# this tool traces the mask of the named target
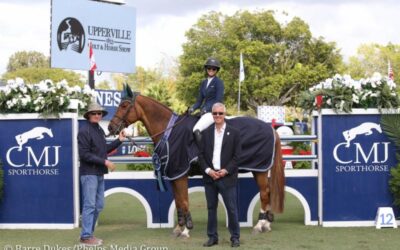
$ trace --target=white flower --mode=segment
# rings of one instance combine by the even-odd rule
[[[6,85],[4,89],[4,93],[5,95],[9,95],[11,93],[11,89],[9,85]]]
[[[10,110],[14,105],[14,103],[10,100],[9,99],[6,103],[7,106]]]
[[[41,81],[40,83],[35,86],[37,86],[39,91],[45,93],[49,92],[48,91],[48,87],[45,81]]]
[[[42,112],[46,115],[52,114],[56,115],[68,110],[65,104],[69,102],[71,98],[80,100],[80,106],[82,109],[86,107],[88,103],[92,100],[96,92],[86,85],[84,91],[78,86],[69,87],[66,81],[63,80],[55,84],[50,80],[45,80],[38,83],[25,85],[21,78],[17,78],[14,80],[9,80],[7,85],[0,89],[3,104],[0,108],[1,112],[5,113],[14,112]]]
[[[27,98],[25,95],[25,97],[21,99],[21,104],[24,108],[30,101],[30,97],[28,96]]]
[[[355,103],[359,103],[359,97],[357,95],[353,94],[352,95],[352,101]]]
[[[24,84],[24,80],[21,78],[17,77],[15,81],[16,84],[20,86],[23,86]]]
[[[66,80],[65,79],[57,83],[57,88],[61,89],[64,88],[62,89],[67,89],[68,88],[68,84]]]
[[[352,79],[350,75],[344,75],[343,78],[343,85],[349,87],[353,86],[353,84],[354,80]]]
[[[392,79],[388,79],[387,83],[391,91],[392,90],[396,88],[396,85]]]
[[[374,72],[372,77],[371,80],[371,81],[376,82],[381,81],[382,79],[382,75],[380,73],[376,72]]]
[[[343,111],[343,109],[345,102],[344,100],[341,100],[339,110],[342,111]]]
[[[323,81],[323,85],[322,87],[326,89],[332,89],[332,83],[333,79],[329,78],[324,82]]]

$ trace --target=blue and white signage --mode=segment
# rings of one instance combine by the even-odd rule
[[[364,114],[353,115],[322,115],[322,138],[323,142],[322,155],[322,166],[323,182],[322,186],[323,202],[322,210],[323,220],[323,224],[336,223],[344,221],[374,222],[378,208],[392,205],[393,199],[388,187],[388,182],[390,178],[390,168],[396,166],[395,153],[395,148],[393,144],[382,131],[379,114],[369,114],[364,112]]]
[[[92,44],[94,56],[98,71],[111,72],[134,73],[135,69],[136,25],[136,11],[133,7],[115,5],[111,4],[85,0],[52,0],[51,31],[51,67],[84,70],[90,70],[89,49],[89,42],[93,43]]]
[[[96,99],[97,103],[103,107],[108,113],[109,114],[102,119],[105,120],[111,120],[112,117],[115,113],[121,101],[121,93],[120,91],[110,90],[104,90],[96,89]]]
[[[0,156],[3,162],[4,178],[4,196],[0,204],[0,224],[40,225],[36,228],[45,228],[45,225],[52,225],[51,228],[72,228],[75,220],[74,204],[73,135],[73,124],[71,119],[0,119],[0,142]],[[24,226],[30,228],[35,228],[34,226]]]

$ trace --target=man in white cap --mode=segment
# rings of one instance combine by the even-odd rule
[[[82,230],[80,236],[80,243],[89,246],[98,246],[103,243],[101,239],[97,238],[93,234],[96,222],[100,212],[104,206],[104,174],[108,173],[108,170],[113,171],[116,165],[107,159],[107,154],[119,146],[125,138],[124,132],[120,132],[118,139],[109,144],[106,144],[105,133],[99,124],[103,117],[107,115],[107,111],[102,108],[98,103],[94,102],[89,105],[87,112],[83,115],[88,121],[79,129],[78,136],[78,143],[80,163],[80,172],[81,190],[83,203],[82,210]]]

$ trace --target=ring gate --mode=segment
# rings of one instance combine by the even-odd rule
[[[313,160],[314,169],[303,170],[285,170],[286,177],[286,191],[298,198],[304,209],[306,225],[339,226],[374,226],[378,207],[392,207],[393,201],[388,189],[389,171],[395,164],[395,148],[383,133],[372,127],[379,125],[380,113],[376,110],[356,110],[351,114],[337,114],[329,110],[323,110],[319,113],[314,113],[313,134],[318,134],[318,142],[313,151],[318,155],[304,156],[285,156],[284,160]],[[74,228],[79,226],[79,194],[77,146],[76,136],[78,127],[78,118],[76,113],[67,113],[58,118],[50,118],[44,119],[35,114],[0,115],[0,126],[2,130],[0,151],[4,172],[4,196],[0,204],[0,228]],[[129,194],[137,198],[145,208],[147,216],[147,224],[148,228],[165,227],[173,227],[175,207],[171,191],[164,193],[157,192],[153,172],[114,172],[106,175],[106,196],[120,192]],[[239,199],[239,219],[241,226],[253,226],[252,214],[259,197],[258,190],[251,174],[240,174],[238,191]],[[189,192],[204,191],[201,177],[189,178]],[[150,162],[145,158],[109,157],[116,162]],[[317,137],[292,136],[281,140],[312,140]],[[343,132],[350,132],[350,136],[345,137]],[[399,211],[394,208],[396,216]],[[369,131],[367,124],[372,126]]]

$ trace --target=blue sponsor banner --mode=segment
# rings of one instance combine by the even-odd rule
[[[108,113],[109,114],[102,119],[105,120],[111,120],[111,119],[115,113],[121,101],[121,93],[120,91],[110,90],[104,90],[96,89],[96,97],[97,103],[101,105]]]
[[[390,168],[396,166],[395,151],[395,146],[387,137],[382,130],[380,124],[380,114],[369,114],[364,111],[364,114],[350,115],[322,115],[322,133],[323,147],[322,151],[323,177],[323,222],[358,221],[374,221],[378,208],[382,207],[393,206],[393,201],[392,196],[389,190],[388,183],[390,176]]]
[[[0,224],[18,223],[29,224],[74,224],[73,165],[73,132],[71,119],[9,119],[0,119],[0,141],[0,153],[3,165],[4,175],[4,196],[0,204]]]
[[[136,9],[125,5],[121,6],[93,1],[81,0],[52,0],[51,11],[51,67],[84,70],[90,70],[89,49],[89,42],[92,44],[93,52],[98,71],[110,72],[135,73],[136,26]]]

